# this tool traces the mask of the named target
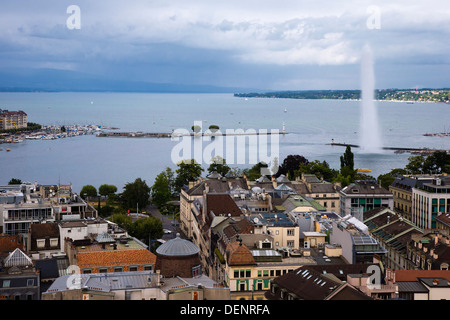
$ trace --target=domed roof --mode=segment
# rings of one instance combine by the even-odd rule
[[[199,248],[193,243],[187,240],[181,239],[179,234],[177,234],[176,238],[170,240],[164,243],[157,248],[156,252],[161,255],[168,256],[187,256],[194,255],[199,253]]]

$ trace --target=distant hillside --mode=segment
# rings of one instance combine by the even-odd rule
[[[235,97],[260,98],[277,98],[300,99],[330,99],[353,100],[357,100],[361,98],[361,90],[309,90],[307,91],[283,91],[260,93],[235,93]],[[450,99],[450,89],[380,89],[375,91],[375,99],[377,100],[398,101],[442,102],[449,103]]]

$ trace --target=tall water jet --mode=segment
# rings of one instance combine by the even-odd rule
[[[375,86],[374,67],[372,50],[369,45],[365,45],[362,52],[361,65],[361,110],[360,133],[360,148],[363,153],[378,153],[382,152],[382,146],[378,120],[377,111],[374,99]]]

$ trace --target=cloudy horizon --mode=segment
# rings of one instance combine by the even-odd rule
[[[98,78],[155,83],[169,83],[231,87],[256,88],[273,90],[356,89],[360,86],[360,56],[364,45],[370,45],[374,53],[376,82],[376,88],[448,87],[449,62],[450,8],[444,0],[418,1],[347,1],[343,2],[329,1],[242,1],[210,2],[202,0],[183,1],[179,0],[157,1],[136,0],[132,2],[114,1],[39,1],[1,3],[0,72],[7,74],[27,70],[57,70],[91,75]],[[72,4],[80,8],[80,14],[67,10]],[[77,28],[68,28],[75,25],[76,21],[69,18],[79,18]],[[4,85],[9,79],[1,79]]]

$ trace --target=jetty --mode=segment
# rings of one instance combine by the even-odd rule
[[[271,131],[263,132],[252,132],[245,131],[241,132],[227,132],[229,133],[215,132],[183,133],[174,133],[176,132],[168,133],[159,133],[137,132],[102,132],[97,134],[97,137],[115,137],[138,138],[167,138],[188,136],[195,137],[202,137],[207,136],[211,137],[222,136],[238,136],[261,135],[284,135],[289,133],[283,131],[281,132],[269,132]]]
[[[397,147],[384,147],[381,149],[386,150],[390,150],[400,154],[401,153],[408,153],[420,155],[428,155],[432,154],[437,151],[445,151],[445,152],[450,154],[450,149],[441,149],[419,148]],[[348,146],[357,148],[361,147],[358,145],[342,143],[336,143],[333,141],[330,143],[326,145],[339,146],[343,146],[347,147]]]

